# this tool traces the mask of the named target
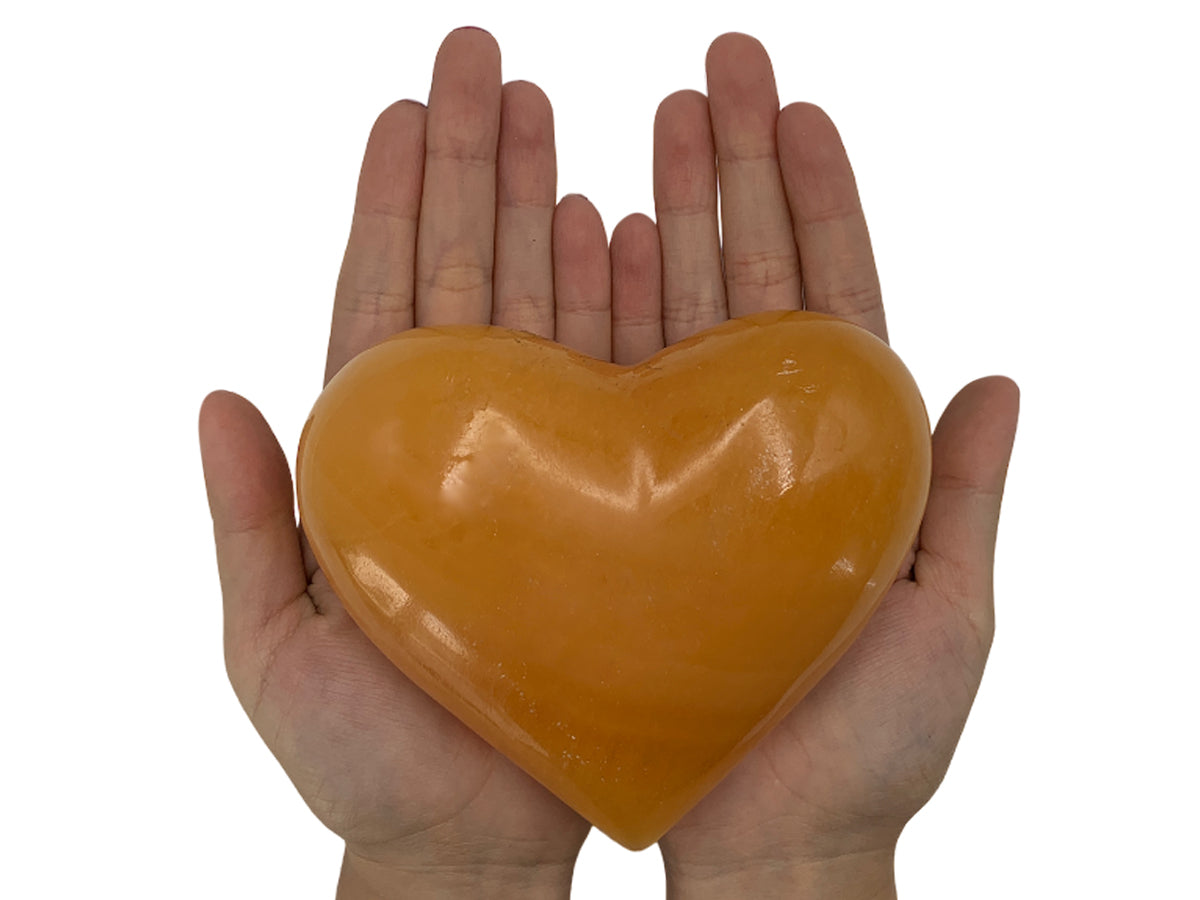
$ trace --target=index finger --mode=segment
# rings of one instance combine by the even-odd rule
[[[426,109],[421,103],[405,99],[387,108],[377,119],[367,144],[359,180],[350,234],[336,288],[325,376],[326,384],[348,360],[377,343],[413,325],[416,240],[421,201],[425,140]]]
[[[879,280],[867,226],[850,163],[835,125],[819,107],[804,102],[788,105],[779,115],[777,130],[778,152],[800,258],[805,309],[838,316],[861,326],[886,341],[887,331]]]

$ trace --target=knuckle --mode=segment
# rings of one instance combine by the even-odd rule
[[[539,322],[553,315],[553,297],[534,294],[508,294],[497,298],[496,307],[498,325],[510,322],[527,324]]]
[[[384,197],[374,197],[369,201],[356,208],[353,215],[352,228],[356,226],[361,227],[373,221],[378,221],[388,225],[395,225],[403,223],[415,224],[418,219],[418,213],[408,205],[391,201]]]
[[[725,280],[727,284],[742,287],[770,288],[797,281],[801,278],[798,256],[789,250],[771,250],[736,254],[726,260]]]
[[[473,136],[462,136],[444,135],[438,144],[427,149],[427,158],[432,161],[448,162],[470,168],[486,168],[496,165],[496,153],[494,149],[482,148]]]
[[[805,228],[817,225],[825,225],[843,222],[861,217],[863,213],[861,206],[857,204],[832,204],[821,208],[805,211],[802,223]]]
[[[839,287],[830,293],[830,303],[841,315],[864,316],[873,313],[881,306],[881,300],[880,291],[877,285],[866,283],[856,283]]]
[[[491,282],[491,267],[477,262],[460,261],[436,266],[428,283],[430,291],[455,295],[464,295],[475,294],[490,288]]]
[[[347,310],[353,314],[371,317],[385,316],[408,310],[412,305],[412,294],[408,291],[385,289],[358,289],[348,295]]]

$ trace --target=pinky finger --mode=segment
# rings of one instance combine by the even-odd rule
[[[642,214],[633,214],[622,220],[614,230],[611,241],[612,287],[612,340],[613,362],[623,365],[632,365],[644,360],[665,347],[662,314],[662,268],[658,230],[653,220]]]

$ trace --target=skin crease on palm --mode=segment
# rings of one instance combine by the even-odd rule
[[[530,82],[501,83],[500,50],[488,32],[466,28],[451,32],[437,53],[428,105],[402,100],[380,114],[367,145],[346,254],[336,290],[325,381],[359,352],[413,325],[491,323],[541,334],[595,357],[628,364],[727,318],[769,309],[808,309],[839,315],[887,339],[879,282],[853,175],[836,129],[820,108],[800,102],[780,110],[769,57],[755,38],[731,33],[714,40],[707,57],[708,95],[683,90],[662,101],[654,125],[654,188],[657,222],[638,214],[620,221],[609,242],[597,210],[580,195],[557,199],[552,111],[544,94]],[[258,731],[316,815],[348,844],[340,895],[384,896],[383,883],[398,873],[466,877],[476,871],[525,895],[559,896],[590,826],[407,681],[352,623],[318,569],[293,516],[293,490],[286,457],[257,409],[233,393],[214,392],[201,407],[200,434],[225,607],[225,653],[231,684]],[[992,562],[1004,478],[1016,427],[1018,391],[999,375],[970,383],[953,399],[935,429],[931,495],[917,543],[905,568],[858,641],[802,703],[660,841],[671,896],[699,896],[738,884],[768,891],[771,880],[838,864],[875,872],[885,894],[891,887],[891,858],[902,827],[934,793],[949,764],[983,672],[993,633]]]

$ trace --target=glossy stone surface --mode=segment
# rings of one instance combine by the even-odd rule
[[[599,362],[530,335],[485,326],[420,329],[403,333],[358,356],[333,379],[314,407],[301,439],[297,479],[302,522],[318,561],[352,616],[395,665],[455,715],[615,840],[635,850],[650,845],[722,778],[839,657],[866,622],[910,549],[923,513],[931,470],[929,424],[918,390],[905,367],[885,344],[853,325],[811,312],[765,313],[725,323],[629,369]]]

